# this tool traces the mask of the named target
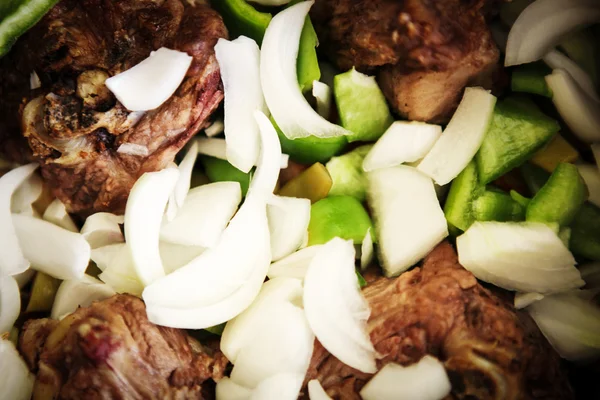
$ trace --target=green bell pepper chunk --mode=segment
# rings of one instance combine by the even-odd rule
[[[539,95],[550,98],[552,98],[552,92],[545,80],[545,76],[550,74],[553,71],[543,63],[538,62],[519,66],[514,68],[512,72],[511,85],[511,89],[515,92],[521,92]]]
[[[307,15],[300,39],[297,63],[297,77],[301,90],[304,92],[311,90],[313,85],[313,81],[320,79],[321,74],[316,51],[318,40],[314,27],[309,17]],[[300,0],[289,3],[292,5],[300,1]]]
[[[497,191],[486,191],[473,202],[473,212],[474,216],[477,221],[498,221],[502,222],[511,221],[520,221],[524,220],[525,214],[525,208],[517,202],[510,196],[504,193]]]
[[[240,183],[242,194],[242,196],[245,196],[249,187],[253,172],[245,173],[239,170],[225,160],[220,159],[208,156],[199,157],[200,161],[204,167],[206,175],[211,182],[234,181]]]
[[[355,198],[351,196],[333,196],[322,199],[311,206],[311,216],[308,231],[309,237],[308,242],[308,246],[326,243],[335,237],[339,237],[347,240],[351,240],[356,244],[361,244],[369,228],[374,231],[371,220],[367,212],[361,203]]]
[[[358,281],[360,288],[365,288],[363,287],[367,286],[367,282],[366,281],[358,269],[355,270],[355,271]]]
[[[519,204],[525,209],[526,209],[529,204],[531,200],[532,199],[526,198],[528,197],[523,196],[514,190],[511,190],[509,194],[512,199]]]
[[[473,203],[484,191],[485,187],[479,183],[479,182],[476,162],[471,161],[467,166],[452,182],[444,208],[444,213],[449,226],[450,231],[455,234],[459,234],[467,230],[475,220],[475,216],[473,210]]]
[[[258,11],[245,0],[219,0],[211,2],[212,7],[221,15],[230,33],[231,40],[242,35],[249,37],[255,40],[261,46],[265,32],[272,18],[271,14]]]
[[[333,185],[329,194],[333,196],[352,196],[356,198],[361,202],[365,200],[367,187],[367,179],[362,166],[364,159],[373,146],[371,145],[365,145],[355,149],[349,153],[333,158],[325,165],[333,181]]]

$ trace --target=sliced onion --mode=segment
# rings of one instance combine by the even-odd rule
[[[508,36],[505,61],[505,67],[532,62],[540,59],[559,43],[564,36],[573,31],[584,27],[600,20],[600,3],[596,0],[537,0],[527,7],[519,16],[513,25]]]
[[[580,298],[576,293],[562,293],[546,297],[530,305],[527,309],[544,335],[562,358],[574,361],[579,360],[584,360],[600,356],[600,318],[600,309],[593,304]]]
[[[312,260],[319,251],[320,251],[321,245],[316,245],[314,246],[306,247],[281,259],[270,266],[268,276],[271,279],[282,277],[304,279],[309,266]]]
[[[156,109],[171,97],[183,80],[194,58],[183,52],[169,49],[163,47],[151,53],[149,57],[130,69],[110,78],[105,81],[106,86],[127,109],[133,111],[146,111]]]
[[[537,293],[516,293],[514,299],[514,307],[517,309],[522,309],[537,301],[544,299],[544,295]]]
[[[12,196],[11,203],[11,213],[21,214],[38,217],[39,215],[38,211],[33,207],[33,203],[39,199],[43,192],[43,183],[41,177],[37,174],[31,174],[24,182],[23,181]]]
[[[509,290],[546,294],[574,289],[584,285],[579,272],[575,267],[575,259],[553,230],[545,224],[537,223],[519,223],[475,222],[467,231],[456,240],[460,263],[479,279]]]
[[[197,246],[189,246],[181,245],[165,242],[161,242],[159,246],[162,261],[167,274],[171,273],[189,263],[194,259],[202,254],[207,249]]]
[[[30,400],[32,394],[34,382],[34,376],[30,373],[29,369],[12,342],[0,339],[0,373],[0,386],[2,389],[2,397],[6,399],[15,400]]]
[[[192,172],[195,164],[198,153],[198,146],[197,142],[192,142],[192,143],[178,167],[179,171],[179,177],[173,190],[173,194],[178,208],[182,207],[190,188]]]
[[[38,166],[35,164],[30,164],[11,170],[0,178],[0,244],[0,272],[10,275],[18,274],[25,271],[30,265],[29,261],[26,259],[20,246],[16,231],[12,221],[11,212],[11,199],[13,194],[19,187],[24,182],[31,176]]]
[[[134,267],[142,283],[147,285],[164,276],[164,268],[160,257],[159,246],[159,234],[165,208],[170,194],[173,190],[179,177],[178,169],[168,168],[161,171],[143,174],[134,185],[131,191],[127,202],[125,214],[125,232],[127,243],[131,250]]]
[[[124,238],[119,224],[124,224],[124,217],[115,215],[110,213],[100,212],[102,213],[95,213],[87,218],[81,230],[81,233],[88,242],[93,250],[94,249],[118,243],[124,243]]]
[[[596,166],[587,164],[578,164],[577,166],[578,170],[586,185],[588,189],[589,193],[588,201],[589,201],[600,208],[600,170]]]
[[[64,203],[59,199],[54,199],[50,204],[45,211],[43,215],[43,219],[56,225],[72,232],[80,232],[70,216],[67,212]]]
[[[368,172],[377,169],[390,167],[402,164],[408,162],[414,162],[423,158],[432,148],[441,135],[443,129],[438,125],[434,125],[418,122],[397,121],[393,123],[368,153],[363,162],[363,169]]]
[[[217,119],[209,126],[205,129],[205,132],[208,137],[213,137],[218,135],[224,132],[224,121],[220,119]]]
[[[91,259],[101,271],[105,271],[112,263],[116,256],[120,254],[122,250],[127,245],[124,243],[115,243],[93,249],[91,251]]]
[[[438,359],[429,355],[425,355],[416,363],[406,367],[393,363],[386,364],[364,387],[360,393],[361,397],[366,400],[411,399],[432,400],[437,400],[442,399],[449,395],[451,390],[451,384],[447,374],[443,365]]]
[[[304,374],[282,373],[270,377],[261,382],[255,389],[252,394],[249,400],[293,400],[297,399],[301,388],[304,377]]]
[[[37,89],[41,87],[41,81],[36,71],[33,71],[30,75],[30,89],[33,90]]]
[[[225,95],[225,135],[227,146],[226,153],[228,162],[244,173],[248,173],[255,164],[259,154],[260,143],[259,130],[253,115],[254,111],[268,112],[266,107],[260,82],[260,50],[255,41],[245,36],[241,36],[234,40],[219,39],[215,47],[215,53],[220,67]]]
[[[225,139],[213,138],[198,138],[197,141],[199,146],[198,153],[224,160],[227,160],[226,150],[227,146]],[[282,154],[280,164],[280,168],[284,169],[288,167],[289,155],[285,154]]]
[[[345,241],[339,238],[334,238],[322,247],[310,264],[305,278],[304,291],[304,307],[309,324],[320,343],[333,355],[347,365],[365,373],[373,373],[377,370],[375,361],[376,353],[366,329],[366,322],[370,313],[368,304],[362,295],[356,277],[354,267],[354,247],[351,241]]]
[[[309,199],[305,199],[279,196],[273,196],[267,207],[267,213],[270,231],[272,259],[276,261],[291,254],[299,248],[307,231],[310,220],[311,203]]]
[[[216,383],[216,398],[219,400],[248,400],[252,394],[252,390],[244,387],[236,383],[228,377],[224,377]]]
[[[360,262],[362,270],[366,269],[370,265],[373,260],[374,254],[374,249],[372,237],[371,232],[371,228],[369,228],[362,242],[361,247],[361,251]]]
[[[18,317],[19,316],[21,304],[19,287],[17,281],[11,276],[5,275],[0,273],[0,335],[10,331]]]
[[[313,96],[316,100],[316,107],[318,114],[322,116],[323,118],[328,119],[331,113],[332,97],[332,92],[330,86],[322,82],[315,80],[313,83],[312,92]]]
[[[380,169],[367,174],[368,185],[367,196],[373,214],[381,264],[387,276],[395,276],[411,267],[426,255],[442,240],[448,235],[447,221],[441,208],[431,179],[421,173],[415,168],[402,165],[390,168]]]
[[[310,400],[333,400],[326,392],[323,388],[320,383],[317,379],[312,379],[314,380],[309,381],[307,386],[308,388],[308,392]]]
[[[600,141],[600,113],[597,112],[600,107],[600,103],[587,96],[585,93],[567,72],[563,70],[557,69],[550,75],[546,76],[546,81],[553,94],[553,101],[558,111],[568,126],[580,139],[589,143],[597,141]]]
[[[95,301],[99,301],[111,297],[116,292],[109,286],[95,278],[85,274],[81,280],[66,280],[61,283],[55,297],[51,313],[51,318],[60,319],[65,316],[74,312],[80,307],[86,307],[90,305]]]
[[[544,62],[552,69],[560,69],[565,70],[588,96],[597,102],[600,102],[600,98],[596,91],[594,83],[588,74],[579,65],[557,50],[552,50],[543,57]]]
[[[25,215],[13,214],[12,219],[21,247],[26,258],[30,261],[33,268],[59,279],[82,279],[89,262],[91,253],[91,247],[81,234],[69,231],[46,221]]]
[[[337,125],[331,123],[314,111],[303,95],[298,84],[296,72],[296,66],[300,37],[308,12],[314,1],[301,2],[278,13],[271,21],[266,31],[261,48],[261,81],[267,105],[282,132],[290,139],[305,137],[313,135],[319,137],[331,137],[349,135],[350,132]]]
[[[136,156],[145,157],[149,155],[149,150],[147,146],[134,143],[122,143],[117,150],[117,153],[131,155]]]
[[[118,293],[129,293],[137,296],[141,296],[144,287],[138,276],[134,266],[129,246],[123,244],[118,254],[113,257],[110,263],[98,277],[112,288]]]
[[[482,142],[491,120],[496,102],[496,98],[487,91],[481,88],[466,88],[463,98],[456,111],[440,138],[420,163],[418,169],[435,180],[436,183],[443,186],[448,183],[460,173],[474,157]]]

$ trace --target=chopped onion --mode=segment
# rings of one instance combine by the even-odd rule
[[[565,35],[577,29],[581,29],[587,25],[600,21],[600,3],[596,0],[537,0],[528,6],[519,16],[513,25],[508,36],[505,60],[505,66],[512,66],[532,62],[540,59],[559,43]]]
[[[429,355],[425,355],[416,363],[406,367],[393,363],[386,364],[364,387],[360,393],[361,397],[365,400],[384,400],[405,399],[438,400],[445,398],[450,394],[451,388],[451,384],[443,364],[436,358]]]
[[[158,172],[146,173],[139,178],[132,188],[126,205],[125,218],[125,232],[127,243],[130,248],[134,267],[142,283],[147,285],[164,276],[164,268],[160,257],[159,246],[159,234],[164,211],[170,194],[173,190],[179,177],[179,170],[172,168],[168,168]]]
[[[41,87],[41,81],[36,71],[33,71],[30,75],[30,89],[33,90],[37,89]]]
[[[281,259],[270,266],[268,276],[271,279],[282,277],[304,279],[309,266],[315,255],[319,252],[321,245],[313,245],[315,246],[306,247]]]
[[[552,69],[561,69],[566,71],[586,94],[595,101],[600,102],[600,99],[596,91],[594,83],[586,71],[585,71],[576,63],[567,56],[556,50],[552,50],[543,57],[544,62]]]
[[[196,140],[199,146],[198,149],[198,153],[206,155],[223,160],[227,160],[226,151],[227,145],[225,139],[213,138],[200,138]],[[281,154],[280,168],[284,169],[288,167],[289,155],[285,154]]]
[[[185,77],[193,58],[184,52],[168,49],[163,47],[151,53],[149,57],[130,69],[114,76],[105,81],[106,86],[127,109],[133,111],[146,111],[158,108],[173,95]]]
[[[487,91],[481,88],[466,88],[463,98],[451,120],[441,136],[421,162],[417,168],[422,172],[434,179],[437,184],[442,186],[448,183],[460,173],[474,157],[480,147],[491,120],[496,102],[496,98]]]
[[[223,120],[219,119],[216,119],[211,125],[206,128],[205,127],[205,132],[208,137],[213,137],[218,135],[224,132],[224,124]]]
[[[537,293],[516,293],[514,299],[514,307],[517,309],[522,309],[537,301],[544,299],[544,295]]]
[[[554,231],[543,223],[519,223],[475,222],[467,231],[456,239],[459,260],[462,265],[479,279],[509,290],[546,294],[574,289],[584,285],[579,272],[575,267],[575,259]]]
[[[190,189],[192,172],[195,164],[198,153],[198,144],[194,141],[192,143],[178,167],[179,171],[179,177],[173,191],[173,193],[177,208],[181,208],[183,205],[187,195]]]
[[[291,254],[299,248],[307,231],[310,220],[311,203],[309,199],[275,196],[273,197],[267,206],[267,214],[270,232],[272,259],[276,261]]]
[[[578,164],[577,166],[578,170],[586,185],[588,189],[589,193],[588,201],[589,201],[600,208],[600,170],[596,166],[587,164]]]
[[[117,243],[124,243],[124,238],[119,224],[124,224],[124,217],[115,215],[110,213],[100,212],[92,215],[87,218],[81,230],[81,233],[90,245],[92,249],[94,249]]]
[[[24,182],[31,176],[38,166],[35,164],[30,164],[11,170],[0,178],[0,243],[3,243],[0,247],[0,272],[9,275],[13,275],[23,272],[29,268],[30,264],[23,254],[11,216],[11,199],[13,194],[19,187]]]
[[[178,212],[176,218],[171,221],[164,221],[160,233],[160,239],[167,242],[189,246],[200,246],[210,248],[216,245],[229,221],[235,213],[242,199],[240,184],[236,182],[216,182],[191,189],[182,207]]]
[[[370,313],[368,304],[362,295],[356,277],[354,267],[354,247],[351,241],[345,241],[339,238],[334,238],[322,247],[310,264],[305,278],[304,289],[304,307],[309,324],[315,335],[324,348],[345,364],[360,371],[367,373],[373,373],[377,370],[375,361],[376,353],[366,329],[366,322]]]
[[[281,373],[270,377],[261,382],[255,389],[252,394],[249,400],[297,400],[304,378],[304,374],[285,373]]]
[[[220,400],[248,400],[252,394],[252,390],[244,387],[236,383],[228,377],[224,377],[218,381],[216,385],[216,398]]]
[[[261,51],[261,60],[260,67],[262,87],[267,105],[282,132],[290,139],[306,137],[313,135],[319,137],[332,137],[352,134],[339,126],[331,123],[314,111],[303,95],[297,82],[296,67],[300,38],[306,17],[314,1],[303,1],[280,12],[271,21],[264,36]]]
[[[579,360],[584,360],[600,356],[600,318],[600,309],[593,304],[582,299],[576,293],[562,293],[546,297],[530,305],[527,309],[544,335],[562,358],[574,361]]]
[[[161,242],[159,246],[162,261],[167,274],[171,273],[189,263],[194,259],[202,254],[207,249],[197,246],[186,246],[165,242]]]
[[[260,49],[254,40],[244,36],[241,36],[234,40],[219,39],[215,47],[215,53],[220,67],[225,95],[224,105],[225,111],[225,135],[227,146],[226,151],[228,163],[247,174],[255,164],[259,154],[260,142],[259,131],[253,113],[257,111],[268,112],[265,102],[260,82]]]
[[[588,263],[583,265],[578,268],[581,274],[582,279],[585,281],[587,288],[596,288],[600,287],[600,262],[594,262]]]
[[[32,268],[43,272],[58,279],[82,279],[89,262],[91,253],[91,247],[81,234],[69,231],[46,221],[25,215],[13,214],[12,219],[21,247],[25,256],[31,263]]]
[[[31,399],[34,382],[34,377],[30,372],[28,367],[21,357],[14,344],[7,340],[0,339],[0,386],[2,389],[2,397],[6,399],[15,400],[27,400]]]
[[[431,179],[421,173],[416,168],[405,166],[398,166],[390,168],[376,170],[367,174],[368,185],[367,196],[373,214],[382,266],[387,276],[395,276],[411,267],[426,255],[443,239],[448,235],[447,221],[441,208]]]
[[[326,392],[323,388],[320,383],[317,379],[312,379],[314,380],[309,381],[307,386],[308,388],[309,400],[333,400]]]
[[[54,199],[50,204],[45,211],[43,215],[43,219],[56,225],[69,231],[74,232],[80,232],[70,216],[67,212],[64,203],[59,199]]]
[[[127,245],[124,243],[116,243],[92,249],[90,258],[96,265],[101,271],[105,271],[112,263],[116,256],[122,253],[122,249]]]
[[[371,232],[371,228],[369,228],[362,242],[361,247],[361,251],[360,262],[362,270],[366,269],[371,263],[373,261],[374,253],[374,249],[372,237]]]
[[[11,201],[11,213],[22,214],[37,217],[39,217],[39,213],[32,205],[39,199],[43,192],[43,183],[41,177],[37,174],[31,174],[25,181],[21,183],[17,190],[13,193]]]
[[[363,161],[363,169],[368,172],[377,169],[390,167],[402,164],[408,162],[414,162],[423,158],[432,148],[441,135],[442,131],[441,126],[417,122],[398,121],[393,123],[383,135],[375,144]]]
[[[322,116],[323,118],[328,119],[331,113],[332,97],[332,92],[330,87],[326,84],[320,81],[314,80],[313,83],[312,92],[313,96],[316,100],[316,107],[318,114]]]
[[[550,75],[546,76],[546,81],[553,94],[553,101],[558,111],[566,123],[576,136],[588,143],[600,141],[600,113],[597,112],[600,107],[600,102],[594,100],[585,94],[585,93],[567,72],[558,68]]]
[[[19,316],[21,304],[19,287],[17,281],[11,276],[0,273],[0,335],[10,331],[18,317]]]
[[[145,157],[149,155],[149,150],[147,146],[133,143],[122,143],[117,150],[117,153],[130,155],[137,156]]]
[[[125,245],[121,245],[120,251],[113,257],[111,261],[98,277],[104,282],[114,289],[118,293],[129,293],[140,297],[144,288],[143,284],[138,276],[134,266],[129,246]]]
[[[99,301],[110,297],[116,293],[110,286],[89,275],[84,275],[83,279],[75,280],[66,280],[61,283],[55,297],[51,313],[51,318],[60,319],[65,316],[74,312],[80,307],[86,307],[90,305],[95,301]]]

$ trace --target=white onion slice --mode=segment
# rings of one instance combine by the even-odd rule
[[[158,172],[146,173],[139,178],[132,188],[127,202],[125,214],[125,232],[127,243],[130,248],[134,266],[141,281],[145,286],[164,276],[164,268],[160,257],[159,246],[159,234],[164,211],[170,194],[173,190],[179,177],[179,170],[172,168],[168,168]]]
[[[173,194],[178,208],[182,207],[190,188],[192,172],[195,164],[198,153],[198,144],[194,141],[192,143],[178,167],[179,171],[179,177],[173,190]]]
[[[13,194],[19,187],[24,182],[31,176],[38,166],[35,164],[30,164],[11,170],[0,178],[0,244],[0,272],[11,275],[23,272],[31,265],[23,254],[12,219],[11,212],[11,199]]]
[[[54,199],[50,204],[45,211],[43,215],[43,219],[56,225],[72,232],[80,232],[70,216],[67,212],[64,203],[59,199]]]
[[[481,88],[466,88],[463,98],[456,111],[440,138],[436,142],[433,147],[417,167],[420,171],[431,177],[439,185],[446,185],[460,173],[474,157],[480,147],[491,120],[496,102],[496,98],[487,91]]]
[[[436,358],[429,355],[426,355],[416,363],[406,367],[393,363],[386,364],[364,387],[360,393],[361,397],[365,400],[384,400],[407,399],[432,400],[439,400],[444,398],[450,394],[451,386],[448,376],[442,363]]]
[[[296,72],[296,65],[300,38],[306,17],[314,1],[301,2],[278,13],[271,21],[266,31],[261,48],[261,81],[267,105],[282,132],[290,139],[305,137],[313,135],[319,137],[331,137],[349,135],[350,132],[326,120],[315,111],[306,100],[299,87]]]
[[[505,61],[505,67],[532,62],[540,59],[550,50],[559,43],[564,36],[573,31],[584,27],[600,20],[600,3],[596,0],[537,0],[527,7],[519,16],[513,25],[508,36]]]
[[[312,94],[316,101],[316,108],[319,115],[326,119],[330,117],[332,102],[332,91],[330,87],[326,84],[322,82],[316,80],[313,81]]]
[[[323,388],[320,383],[317,379],[312,379],[314,380],[309,381],[307,386],[308,388],[309,400],[333,400],[326,392]]]
[[[301,388],[304,377],[304,374],[285,373],[281,373],[267,378],[258,385],[253,392],[249,400],[293,400],[297,399]]]
[[[591,143],[596,141],[600,141],[600,113],[597,112],[600,108],[600,103],[587,96],[585,93],[567,72],[563,70],[557,69],[550,75],[546,76],[546,81],[553,94],[553,101],[559,113],[574,134],[584,141]]]
[[[576,63],[567,56],[556,50],[552,50],[543,57],[544,62],[552,69],[560,69],[565,70],[588,96],[598,102],[600,102],[600,98],[596,91],[594,83],[588,74]]]
[[[599,207],[600,207],[600,170],[596,166],[587,164],[578,164],[577,168],[586,185],[588,189],[589,193],[588,201]]]
[[[351,241],[345,241],[339,238],[334,238],[322,247],[310,264],[305,278],[304,289],[304,306],[309,325],[322,345],[333,355],[347,365],[365,373],[373,373],[377,370],[375,361],[376,353],[366,329],[366,322],[370,313],[368,304],[362,295],[356,277],[354,267],[354,247]]]
[[[242,386],[236,383],[228,377],[224,377],[216,383],[216,399],[221,400],[248,400],[252,394],[252,390],[248,388]]]
[[[528,306],[536,301],[542,300],[545,296],[541,294],[531,292],[533,293],[516,293],[514,299],[514,307],[517,309],[522,309]]]
[[[213,137],[218,135],[224,132],[224,121],[220,119],[216,119],[211,125],[206,128],[205,127],[205,132],[208,137]]]
[[[122,250],[126,245],[125,243],[116,243],[92,249],[90,258],[96,265],[101,271],[105,271],[112,263],[116,256],[120,254]]]
[[[30,74],[30,89],[33,90],[37,89],[41,87],[41,81],[38,75],[35,70]]]
[[[15,400],[30,400],[32,394],[34,382],[34,376],[30,373],[29,369],[12,342],[0,339],[0,386],[2,389],[2,397],[6,399]]]
[[[418,122],[395,121],[390,127],[376,143],[366,156],[363,162],[363,169],[368,172],[377,169],[390,167],[402,164],[408,162],[414,162],[423,158],[432,148],[443,132],[440,126]]]
[[[84,274],[90,260],[91,250],[90,246],[81,234],[69,231],[46,221],[25,215],[13,214],[12,219],[21,247],[25,256],[31,263],[32,268],[43,272],[58,279],[80,279]]]
[[[101,212],[92,215],[87,218],[80,232],[88,242],[93,250],[94,249],[118,243],[124,243],[124,238],[119,224],[124,224],[124,217],[109,213]]]
[[[19,316],[21,304],[19,287],[17,281],[11,276],[5,275],[0,273],[0,334],[10,331],[18,317]]]
[[[129,293],[137,296],[141,296],[144,287],[138,276],[134,266],[129,246],[122,244],[120,248],[120,251],[115,255],[107,266],[98,277],[101,280],[107,284],[118,293]]]
[[[519,223],[475,222],[467,231],[456,239],[459,260],[462,265],[479,279],[509,290],[546,294],[574,289],[584,285],[579,272],[575,267],[575,259],[553,230],[545,224],[537,223]]]
[[[60,319],[65,316],[74,312],[80,307],[86,307],[90,305],[95,301],[99,301],[110,297],[116,293],[110,286],[89,275],[85,275],[81,280],[66,280],[61,283],[55,297],[51,313],[51,318],[56,319]]]
[[[140,63],[126,71],[107,79],[105,83],[108,88],[127,109],[133,111],[146,111],[156,109],[169,99],[177,89],[185,77],[193,58],[186,53],[161,47]]]
[[[270,266],[268,276],[271,279],[282,277],[295,278],[303,280],[310,264],[315,255],[319,252],[321,245],[315,245],[313,246],[306,247],[281,259]]]
[[[373,260],[374,256],[374,248],[373,241],[371,233],[371,228],[369,228],[363,240],[361,245],[360,264],[362,270],[366,269],[370,265]]]
[[[309,199],[305,199],[279,196],[273,196],[267,207],[267,214],[269,225],[271,241],[271,249],[273,262],[279,260],[291,254],[299,248],[307,231],[310,220],[311,203]]]
[[[147,146],[134,143],[122,143],[117,150],[117,153],[131,155],[136,156],[145,157],[149,155],[149,150]]]
[[[189,263],[194,259],[202,254],[207,249],[197,246],[186,246],[165,242],[161,242],[159,246],[161,258],[163,262],[164,267],[167,274],[171,273]]]
[[[31,174],[18,188],[12,195],[11,204],[11,213],[21,214],[38,217],[39,215],[38,211],[34,209],[33,204],[35,202],[39,199],[43,191],[43,183],[41,177],[37,174]]]
[[[227,160],[226,150],[227,148],[226,140],[218,138],[200,138],[196,140],[199,146],[198,149],[198,153],[201,154],[206,155],[223,160]],[[281,154],[280,166],[281,170],[287,168],[289,160],[289,155],[285,154]]]
[[[268,112],[266,107],[260,82],[260,49],[254,40],[244,36],[241,36],[234,40],[219,39],[215,47],[215,53],[220,67],[225,95],[224,105],[225,121],[225,135],[227,146],[226,153],[228,162],[244,173],[248,173],[255,164],[258,158],[260,145],[259,130],[253,115],[254,111]]]

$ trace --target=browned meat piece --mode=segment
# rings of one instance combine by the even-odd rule
[[[35,159],[41,162],[43,176],[70,211],[84,215],[99,211],[122,212],[131,186],[142,173],[163,169],[193,135],[206,124],[208,118],[223,98],[220,75],[213,48],[219,38],[228,36],[220,15],[204,4],[192,6],[184,0],[63,0],[17,43],[9,55],[0,60],[0,145],[5,156],[22,161],[32,156],[23,145],[19,124]],[[135,65],[161,46],[188,52],[194,59],[186,78],[172,98],[157,109],[144,114],[128,112],[103,85],[106,79]],[[133,144],[147,150],[147,155],[134,155],[116,152],[122,144]],[[29,90],[29,77],[33,70],[39,75],[42,85],[41,89]]]
[[[394,279],[371,276],[364,293],[371,307],[371,316],[367,325],[376,350],[384,357],[378,361],[379,368],[390,362],[406,365],[416,362],[426,354],[433,354],[444,363],[452,384],[451,399],[571,399],[573,395],[567,379],[561,368],[559,358],[527,314],[515,312],[508,293],[484,288],[471,273],[460,266],[453,248],[447,243],[442,243],[426,258],[422,265]],[[318,379],[331,396],[337,399],[360,399],[358,392],[371,377],[343,364],[330,354],[317,342],[306,380]]]
[[[347,70],[353,66],[364,72],[377,73],[380,85],[394,109],[402,116],[412,120],[432,122],[447,122],[461,99],[463,89],[468,85],[478,85],[490,88],[493,82],[492,78],[497,68],[499,53],[486,24],[484,14],[495,0],[317,0],[311,14],[324,54],[332,58],[340,69]]]
[[[29,321],[25,324],[20,340],[19,347],[33,372],[37,374],[34,389],[33,399],[204,399],[214,397],[214,381],[222,378],[227,361],[220,352],[201,345],[182,330],[157,326],[148,321],[143,302],[138,298],[128,295],[117,295],[104,301],[93,303],[90,307],[82,308],[59,322],[47,319]]]

